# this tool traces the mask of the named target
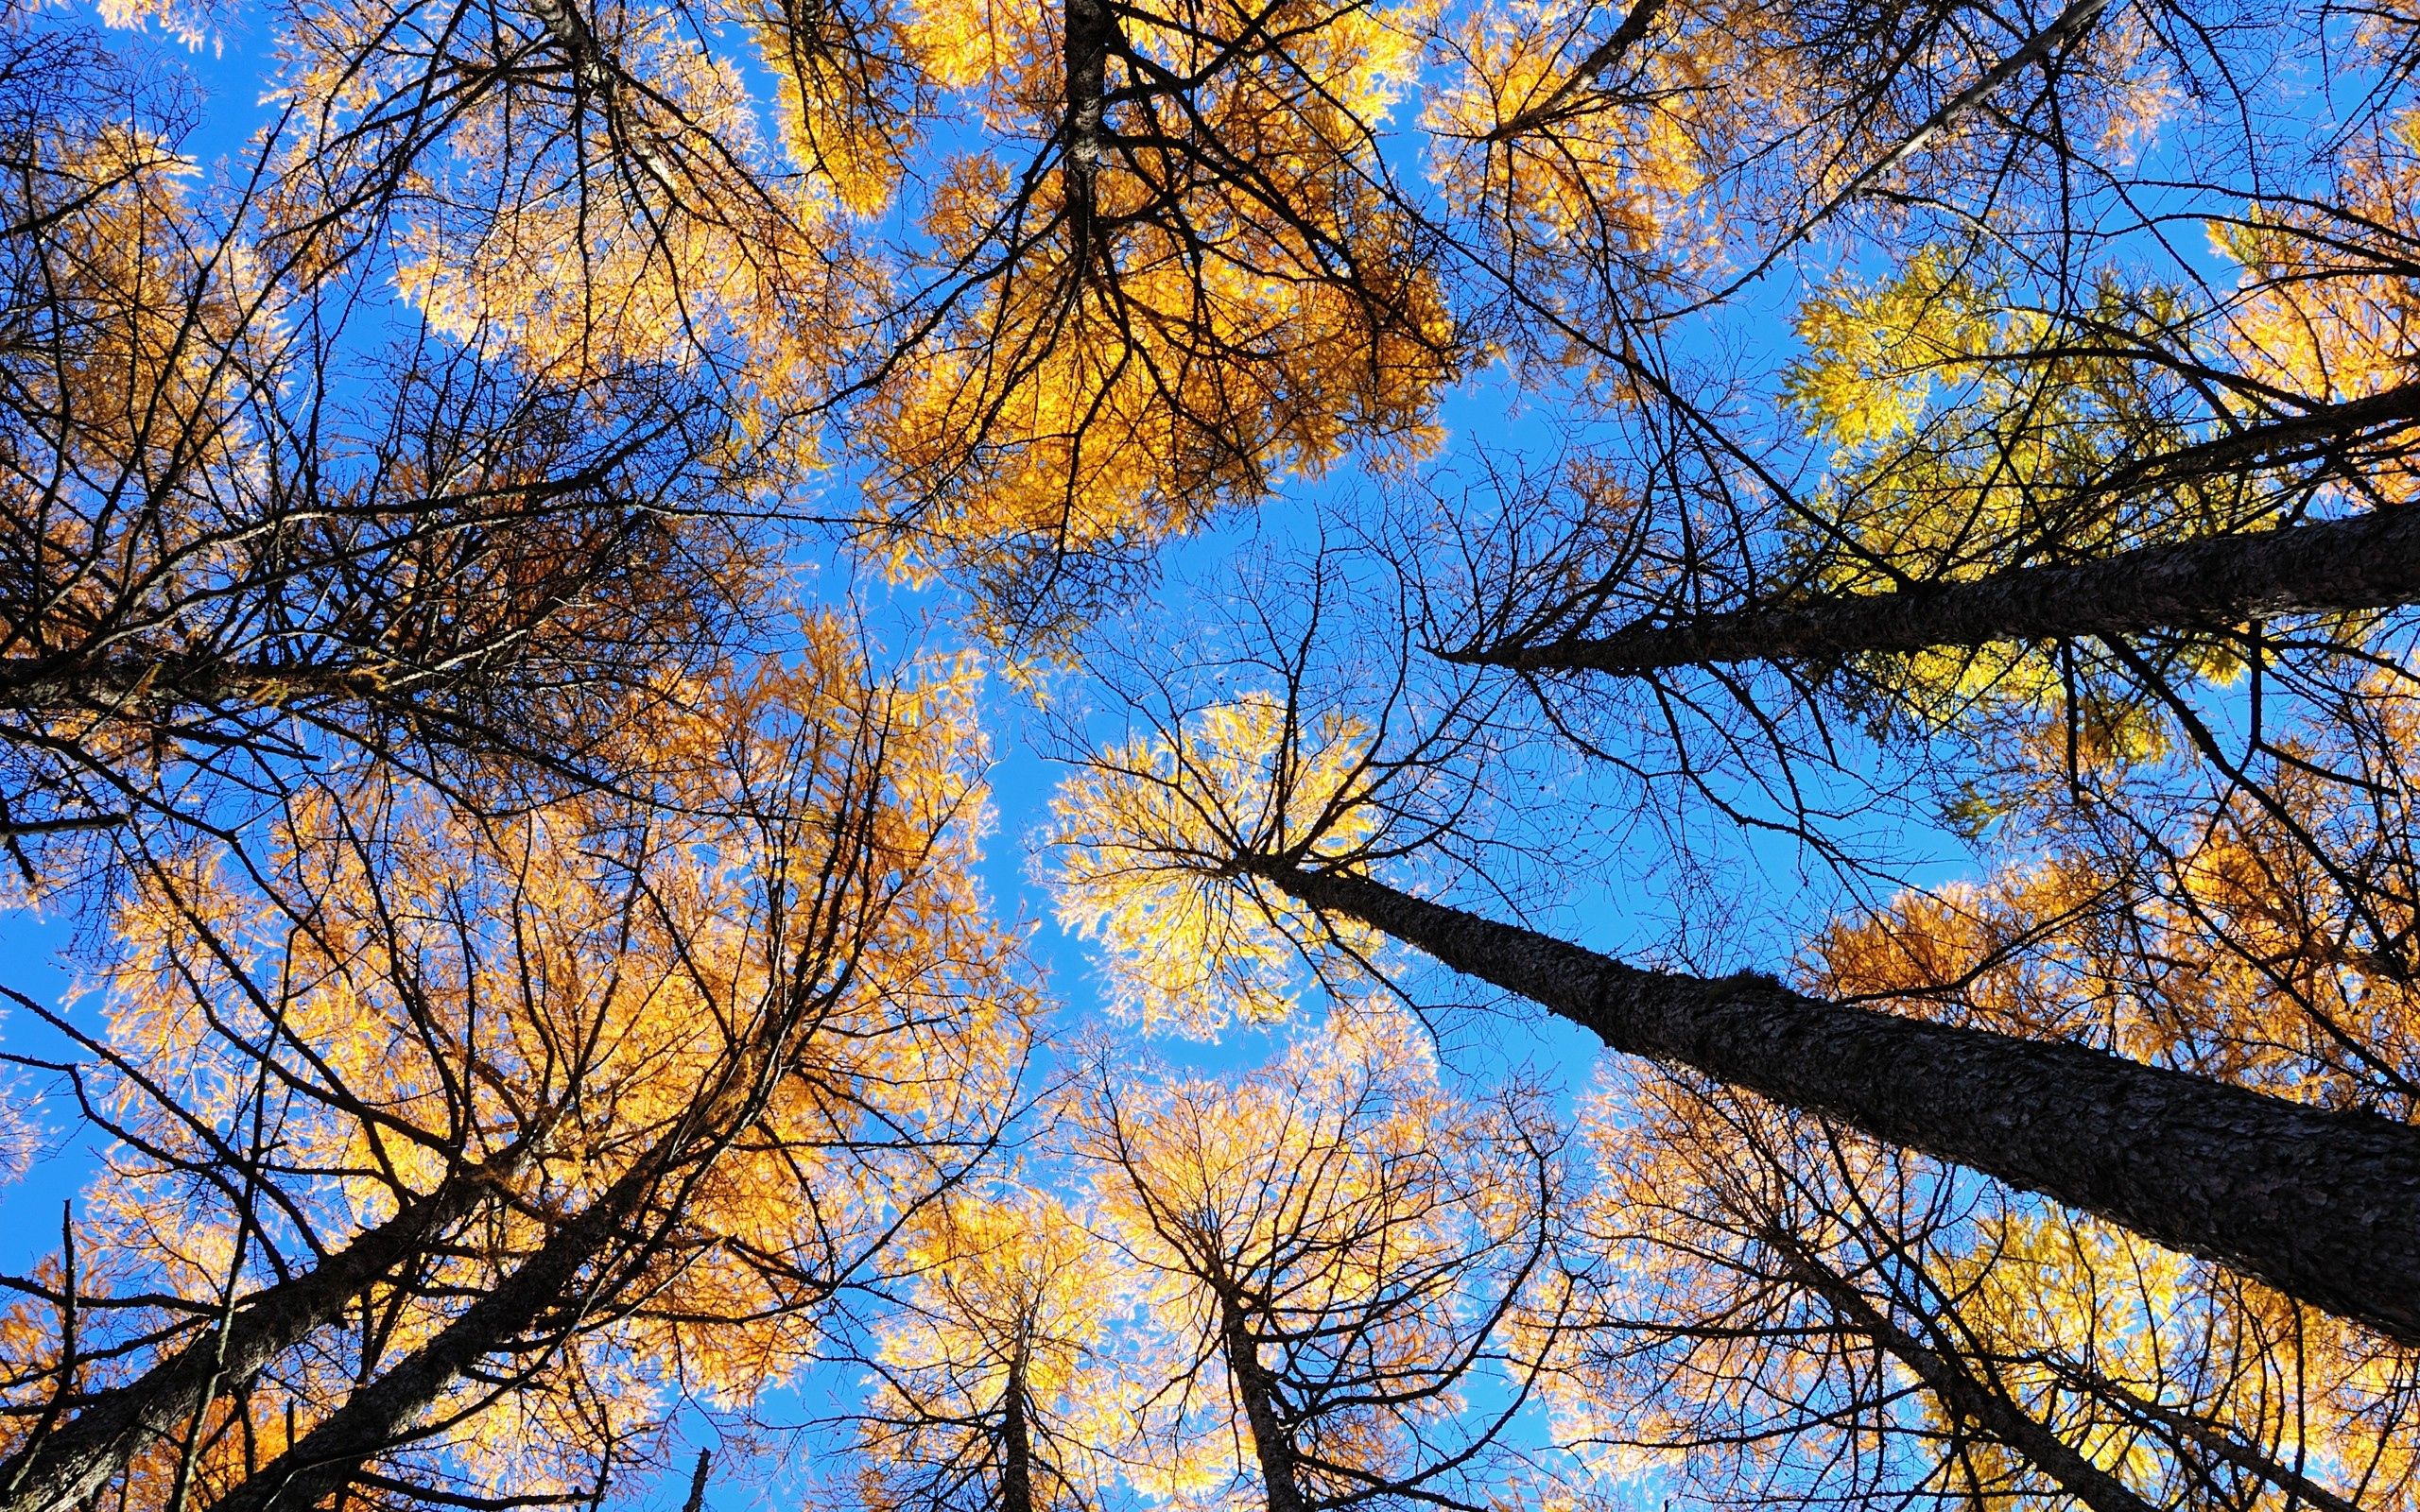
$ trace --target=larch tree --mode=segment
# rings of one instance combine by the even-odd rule
[[[193,847],[156,854],[126,909],[103,1036],[49,1015],[87,1054],[73,1082],[87,1118],[120,1141],[60,1263],[17,1282],[8,1504],[50,1512],[110,1494],[147,1507],[302,1508],[353,1493],[378,1500],[507,1493],[579,1501],[652,1452],[666,1413],[683,1400],[743,1402],[804,1361],[835,1294],[875,1274],[900,1225],[962,1177],[994,1141],[1023,1059],[1032,1002],[1011,941],[989,924],[968,868],[982,799],[965,688],[948,673],[873,679],[838,624],[806,627],[812,660],[689,689],[694,713],[654,722],[669,775],[643,800],[586,791],[505,818],[463,812],[392,776],[298,796],[251,868]]]
[[[1288,474],[1319,473],[1357,447],[1396,455],[1429,443],[1434,399],[1462,356],[1427,232],[1395,188],[1381,132],[1418,67],[1426,7],[1356,0],[1181,0],[1167,5],[1076,0],[1063,6],[963,8],[925,19],[919,36],[939,80],[987,124],[987,140],[940,163],[901,341],[881,366],[869,403],[890,549],[902,567],[970,572],[1012,635],[1048,634],[1064,615],[1092,616],[1139,552],[1201,526],[1223,505],[1259,502]]]
[[[1807,994],[1756,972],[1718,979],[1636,967],[1564,940],[1422,897],[1370,875],[1373,864],[1419,854],[1420,783],[1443,782],[1412,736],[1408,759],[1383,748],[1377,730],[1305,707],[1300,686],[1203,710],[1141,711],[1156,727],[1094,754],[1060,799],[1063,906],[1146,982],[1167,961],[1219,952],[1249,982],[1306,951],[1369,963],[1374,939],[1386,936],[1563,1016],[1623,1053],[1678,1065],[2111,1219],[2158,1242],[2236,1265],[2284,1291],[2409,1342],[2420,1334],[2407,1278],[2420,1273],[2420,1134],[2368,1111],[2326,1109],[2080,1044],[1932,1022]]]
[[[1133,1301],[1125,1273],[1069,1209],[1039,1191],[955,1194],[921,1213],[908,1250],[903,1296],[875,1325],[866,1368],[873,1389],[851,1419],[857,1474],[838,1491],[848,1503],[897,1512],[1092,1512],[1102,1505],[1133,1436],[1132,1394],[1115,1330],[1117,1315]]]
[[[1559,1133],[1538,1105],[1511,1092],[1493,1104],[1469,1104],[1441,1086],[1416,1029],[1404,1015],[1377,1012],[1301,1042],[1270,1066],[1235,1082],[1173,1077],[1155,1085],[1104,1065],[1086,1092],[1074,1154],[1091,1169],[1104,1237],[1133,1273],[1165,1344],[1155,1354],[1168,1378],[1142,1380],[1144,1434],[1158,1442],[1167,1491],[1199,1496],[1238,1473],[1270,1512],[1369,1506],[1487,1507],[1510,1473],[1511,1426],[1535,1386],[1536,1351],[1560,1302],[1554,1244],[1562,1175]]]
[[[85,998],[15,997],[9,1048],[96,1155],[53,1254],[18,1263],[0,1325],[0,1509],[531,1508],[639,1497],[702,1422],[796,1458],[759,1406],[821,1366],[851,1372],[826,1486],[879,1512],[1111,1512],[1112,1503],[1249,1500],[1277,1511],[1588,1502],[1586,1475],[1650,1452],[1717,1501],[2329,1509],[2411,1499],[2410,1348],[2420,1345],[2412,646],[2418,47],[2394,9],[2161,0],[107,0],[0,5],[0,831],[26,902],[83,922]],[[1086,751],[1049,821],[1063,919],[1104,947],[1114,1022],[1215,1037],[1287,1021],[1306,975],[1341,997],[1409,997],[1404,945],[1659,1063],[1593,1107],[1596,1189],[1576,1191],[1535,1088],[1451,1089],[1409,1014],[1358,1007],[1253,1074],[1141,1074],[1111,1052],[1036,1138],[1020,1075],[1044,1000],[978,886],[984,721],[1015,714],[946,657],[877,678],[874,626],[988,645]],[[1307,611],[1222,579],[1201,596],[1270,644],[1150,697],[1143,732],[1101,747],[1084,692],[1201,627],[1155,592],[1161,559],[1264,507],[1273,554],[1310,532],[1374,541],[1395,571],[1317,587]],[[1594,903],[1616,866],[1669,887],[1622,900],[1776,965],[1825,917],[1792,977],[1646,968],[1507,919],[1536,902]],[[1751,930],[1695,853],[1778,832],[1842,884]],[[1873,814],[1965,844],[1979,881],[1914,892]],[[1356,643],[1334,698],[1307,692],[1322,635]],[[1628,786],[1630,827],[1594,834],[1596,780]],[[187,66],[140,33],[233,52]]]
[[[2211,208],[2206,234],[2238,273],[2236,288],[2218,291],[2113,261],[2048,285],[2018,224],[1911,245],[1888,276],[1826,278],[1798,304],[1799,354],[1779,372],[1775,397],[1813,447],[1811,490],[1732,463],[1691,468],[1668,449],[1576,472],[1521,509],[1539,539],[1475,583],[1471,611],[1443,627],[1438,650],[1461,662],[1513,671],[1555,702],[1582,701],[1592,676],[1687,687],[1755,722],[1810,691],[1832,717],[1900,717],[1927,729],[2055,707],[2083,765],[2094,740],[2133,760],[2199,737],[2183,704],[2246,675],[2284,692],[2315,662],[2393,657],[2419,583],[2403,517],[2420,397],[2409,381],[2408,289],[2394,273],[2410,235],[2408,101],[2337,137],[2312,192]],[[2354,35],[2348,54],[2375,58],[2384,37]]]
[[[1587,1452],[1614,1460],[1643,1457],[1724,1504],[1795,1505],[1841,1498],[1962,1507],[2065,1503],[2108,1512],[2162,1507],[2352,1506],[2399,1500],[2409,1474],[2410,1369],[2378,1360],[2355,1331],[2091,1220],[2047,1210],[1806,1117],[1685,1078],[1647,1072],[1605,1090],[1587,1122],[1599,1183],[1589,1196],[1585,1247],[1602,1258],[1556,1389]]]
[[[349,328],[374,319],[368,274],[338,279],[263,249],[261,217],[192,183],[181,155],[192,108],[172,77],[125,75],[95,31],[64,21],[8,29],[0,119],[11,153],[0,242],[9,336],[0,365],[0,484],[9,523],[0,559],[0,830],[29,889],[65,887],[90,865],[66,843],[164,818],[224,832],[319,763],[390,764],[464,794],[507,795],[619,781],[640,754],[610,738],[645,692],[710,672],[742,634],[769,577],[764,537],[746,518],[754,465],[710,392],[674,366],[644,359],[548,375],[513,363],[492,331],[397,323],[389,339],[364,341]]]

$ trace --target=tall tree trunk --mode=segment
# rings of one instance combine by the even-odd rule
[[[825,1002],[808,970],[814,946],[803,946],[793,980],[801,984],[774,1016],[743,1041],[714,1081],[700,1088],[696,1101],[587,1207],[557,1226],[539,1247],[414,1352],[369,1382],[271,1462],[219,1497],[205,1512],[302,1512],[347,1488],[366,1462],[425,1433],[424,1418],[443,1393],[489,1357],[516,1348],[553,1349],[562,1340],[529,1340],[529,1332],[555,1314],[567,1335],[587,1307],[578,1286],[582,1270],[608,1254],[645,1207],[684,1166],[694,1181],[761,1110],[793,1037]],[[663,1204],[670,1215],[683,1208],[677,1193]],[[853,868],[859,857],[852,848],[839,866]]]
[[[1109,157],[1106,141],[1107,63],[1119,28],[1107,0],[1064,0],[1063,43],[1065,94],[1063,143],[1067,206],[1073,219],[1079,257],[1090,255],[1097,175]]]
[[[2420,601],[2420,508],[2394,507],[2354,519],[2136,549],[2086,564],[2017,569],[1965,582],[1919,586],[1889,593],[1831,595],[1787,606],[1747,609],[1668,623],[1635,623],[1605,634],[1446,652],[1447,661],[1532,671],[1596,671],[1631,675],[1686,665],[1780,660],[1824,662],[1859,654],[2127,634],[2161,627],[2220,628],[2268,616],[2371,610]]]
[[[1758,975],[1711,979],[1641,970],[1552,937],[1426,901],[1365,878],[1256,857],[1245,868],[1315,908],[1350,915],[1458,970],[1526,997],[1595,1033],[1613,1049],[1681,1066],[2095,1213],[2162,1244],[2235,1266],[2302,1301],[2360,1321],[2403,1343],[2420,1344],[2420,1130],[2365,1113],[2321,1109],[2083,1047],[1935,1023],[1810,998]]]
[[[1936,1351],[1899,1325],[1854,1285],[1803,1247],[1793,1235],[1775,1229],[1765,1236],[1789,1274],[1816,1295],[1844,1326],[1863,1335],[1913,1374],[1940,1403],[1948,1417],[1973,1422],[2032,1466],[2091,1512],[2158,1512],[2152,1504],[2076,1450],[1995,1383],[1971,1369],[1956,1351]]]
[[[1235,1390],[1243,1407],[1263,1480],[1268,1512],[1305,1512],[1293,1443],[1278,1413],[1273,1383],[1259,1358],[1257,1345],[1240,1310],[1226,1297],[1220,1297],[1221,1344]]]
[[[102,658],[22,658],[0,661],[0,710],[36,713],[86,712],[100,709],[145,714],[203,707],[266,707],[295,698],[365,699],[391,695],[400,667],[377,668],[365,662],[290,664],[202,658],[180,660],[121,655]]]
[[[1003,1399],[1002,1452],[1000,1512],[1033,1512],[1030,1434],[1027,1416],[1026,1354],[1022,1340],[1011,1361]]]
[[[438,1187],[304,1273],[263,1289],[237,1303],[223,1327],[211,1328],[139,1377],[95,1395],[69,1421],[33,1439],[0,1473],[0,1512],[60,1512],[87,1502],[146,1445],[171,1437],[216,1394],[249,1380],[275,1357],[341,1317],[348,1304],[379,1279],[424,1252],[431,1241],[471,1211],[523,1152],[520,1144],[484,1163],[458,1170]]]
[[[513,1345],[540,1321],[573,1299],[580,1271],[611,1246],[656,1187],[667,1163],[661,1158],[643,1158],[585,1209],[555,1228],[539,1248],[418,1350],[376,1377],[272,1461],[210,1505],[205,1512],[302,1512],[347,1487],[363,1463],[413,1438],[424,1415],[444,1391],[485,1358]]]

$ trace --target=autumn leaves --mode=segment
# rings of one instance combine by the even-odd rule
[[[79,1000],[16,999],[9,1047],[90,1168],[0,1316],[0,1502],[13,1512],[634,1504],[710,1431],[719,1479],[893,1512],[1582,1506],[1645,1484],[1721,1503],[2337,1509],[2412,1499],[2420,1327],[2420,906],[2410,673],[2413,105],[2403,19],[2175,5],[1255,3],[883,4],[846,0],[285,0],[242,19],[271,49],[217,95],[247,145],[199,163],[197,86],[128,23],[233,36],[212,15],[12,8],[0,28],[0,826],[19,902],[74,915],[92,943]],[[1585,1028],[1623,1056],[1574,1108],[1472,1049],[1473,981]],[[1035,840],[1047,899],[1011,907],[984,889],[989,762],[1033,729],[1064,765]],[[1022,918],[1049,910],[1094,953],[1109,1015],[1092,1041],[1054,1039]],[[1150,1065],[1115,1036],[1275,1033],[1263,1066],[1218,1075]],[[813,1378],[838,1414],[803,1427],[778,1395]],[[2277,58],[2324,50],[2326,110]]]

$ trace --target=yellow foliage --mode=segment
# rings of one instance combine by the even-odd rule
[[[877,501],[892,570],[912,577],[942,566],[969,567],[1013,618],[1054,593],[1081,593],[1082,558],[1116,558],[1194,529],[1224,504],[1258,501],[1289,472],[1319,473],[1364,439],[1383,440],[1390,457],[1416,456],[1433,443],[1428,408],[1455,365],[1453,319],[1412,218],[1387,195],[1374,130],[1416,64],[1421,7],[1290,0],[1269,6],[1214,1],[1164,16],[1119,10],[1125,97],[1107,102],[1095,163],[1065,144],[1024,165],[991,145],[944,159],[924,218],[935,309],[911,315],[923,338],[886,366],[869,409],[870,438],[883,459]],[[934,6],[919,11],[910,36],[995,137],[1052,142],[1069,113],[1059,7]]]
[[[2229,330],[2231,348],[2249,376],[2306,404],[2335,404],[2365,398],[2420,380],[2420,301],[2402,266],[2402,249],[2420,229],[2420,112],[2398,117],[2386,131],[2347,145],[2335,195],[2326,204],[2254,205],[2240,220],[2211,223],[2216,248],[2239,265],[2244,298]],[[2420,496],[2420,478],[2409,459],[2365,468],[2365,485],[2385,500],[2401,503]]]
[[[1741,1094],[1651,1074],[1609,1084],[1589,1108],[1582,1131],[1599,1177],[1581,1224],[1600,1264],[1552,1384],[1560,1429],[1614,1474],[1650,1473],[1730,1503],[1832,1488],[1862,1494],[1953,1496],[1963,1504],[2010,1510],[2068,1503],[2073,1488],[1933,1386],[1927,1375],[1945,1368],[2035,1424],[2153,1506],[2308,1506],[2249,1466],[2397,1500],[2411,1484],[2411,1362],[2335,1321],[2088,1217],[2066,1213]]]
[[[1323,858],[1349,854],[1377,833],[1378,820],[1363,788],[1371,730],[1350,716],[1328,716],[1304,730],[1291,705],[1256,693],[1205,710],[1182,729],[1107,748],[1068,779],[1053,800],[1050,843],[1060,855],[1056,888],[1062,920],[1102,946],[1118,1011],[1147,1025],[1211,1035],[1233,1021],[1271,1022],[1292,1012],[1294,968],[1306,950],[1360,959],[1375,947],[1375,936],[1347,920],[1322,920],[1240,868],[1253,855],[1298,854]]]
[[[1544,1116],[1514,1102],[1471,1104],[1444,1091],[1423,1030],[1408,1014],[1378,1009],[1339,1017],[1249,1076],[1175,1076],[1141,1082],[1105,1073],[1087,1094],[1074,1146],[1089,1167],[1100,1233],[1134,1271],[1148,1338],[1134,1348],[1174,1383],[1146,1399],[1147,1490],[1201,1503],[1253,1465],[1226,1457],[1257,1448],[1258,1474],[1268,1475],[1272,1450],[1256,1439],[1282,1425],[1301,1496],[1315,1500],[1381,1478],[1416,1486],[1454,1466],[1466,1364],[1494,1329],[1492,1288],[1518,1292],[1542,1241],[1544,1172],[1551,1166]]]
[[[955,1195],[923,1212],[909,1232],[902,1263],[915,1275],[899,1309],[879,1324],[872,1392],[859,1416],[856,1443],[863,1461],[856,1487],[863,1505],[888,1512],[940,1512],[996,1505],[1003,1456],[1021,1452],[1035,1512],[1096,1504],[1132,1432],[1132,1385],[1112,1345],[1113,1320],[1129,1302],[1125,1274],[1070,1209],[1040,1191],[1013,1189],[994,1194]]]
[[[111,1042],[144,1079],[121,1081],[112,1107],[169,1157],[189,1151],[207,1129],[240,1143],[269,1097],[285,1200],[332,1247],[467,1162],[526,1150],[465,1244],[379,1287],[386,1360],[424,1341],[537,1246],[553,1226],[676,1141],[708,1141],[676,1171],[661,1241],[598,1274],[612,1304],[517,1391],[487,1405],[455,1451],[483,1483],[573,1486],[588,1446],[647,1430],[672,1383],[709,1400],[747,1401],[809,1359],[831,1280],[878,1246],[905,1208],[954,1176],[949,1142],[986,1127],[1012,1099],[1035,1005],[1011,936],[990,922],[971,869],[983,800],[968,674],[961,665],[886,684],[870,679],[844,627],[820,620],[804,627],[799,659],[684,690],[683,713],[657,713],[631,736],[650,747],[661,790],[636,810],[624,796],[588,791],[509,816],[468,813],[390,772],[301,797],[278,817],[263,867],[250,874],[201,855],[158,871],[118,917],[122,955],[107,985]],[[107,1263],[176,1295],[213,1297],[237,1264],[243,1228],[222,1200],[184,1201],[171,1162],[130,1155],[88,1194]],[[303,1428],[344,1395],[312,1380],[340,1353],[256,1399],[256,1411],[295,1400]],[[447,1400],[482,1403],[488,1388],[465,1382]]]

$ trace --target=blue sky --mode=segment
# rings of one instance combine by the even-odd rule
[[[1034,949],[1063,1005],[1057,1031],[1071,1037],[1105,1027],[1098,981],[1081,947],[1057,927],[1046,891],[1036,885],[1028,843],[1044,823],[1058,772],[1028,739],[1033,726],[1010,687],[994,685],[997,830],[989,848],[985,873],[1004,913],[1035,920]],[[1830,907],[1837,891],[1787,840],[1747,836],[1730,841],[1727,856],[1739,888],[1735,933],[1706,944],[1711,968],[1783,965],[1804,930]],[[1560,904],[1544,919],[1597,944],[1634,951],[1668,943],[1674,903],[1652,854],[1616,855],[1576,843],[1571,871],[1547,881]],[[1221,564],[1247,546],[1302,552],[1315,530],[1316,499],[1354,489],[1350,471],[1326,481],[1300,484],[1253,516],[1235,518],[1172,554],[1161,599],[1131,623],[1177,636],[1192,634],[1188,599],[1222,594]],[[211,108],[189,147],[205,162],[240,155],[254,126],[270,42],[260,14],[239,9],[222,18],[218,43],[197,53],[152,41],[185,60],[204,84]],[[1445,463],[1476,457],[1476,449],[1552,452],[1557,436],[1496,370],[1457,391],[1444,407]],[[52,1247],[59,1209],[89,1167],[90,1149],[70,1143],[23,1180],[0,1191],[0,1263],[17,1263]],[[17,912],[0,917],[0,980],[44,1003],[63,1003],[75,980],[73,920]],[[1585,1085],[1594,1049],[1579,1032],[1532,1014],[1479,1021],[1465,1042],[1476,1064],[1525,1061],[1556,1074],[1573,1090]],[[1794,348],[1787,318],[1802,285],[1788,266],[1734,313],[1727,338],[1746,346],[1751,366],[1771,370]],[[1876,814],[1874,839],[1907,853],[1909,877],[1934,883],[1972,868],[1963,846],[1948,833],[1904,811]],[[1237,1028],[1214,1046],[1167,1041],[1152,1048],[1180,1064],[1224,1070],[1259,1061],[1305,1024],[1277,1029]],[[943,593],[866,589],[903,627],[950,614]],[[1615,801],[1581,777],[1539,799],[1568,825],[1592,823],[1591,800]],[[18,1012],[0,1030],[13,1051],[46,1055],[50,1038]],[[773,1498],[771,1484],[717,1490],[714,1504],[731,1509]],[[1852,756],[1858,776],[1887,785],[1891,774],[1873,758]],[[814,1383],[799,1400],[804,1413],[816,1393],[845,1383]],[[653,1493],[654,1502],[677,1500],[677,1487]],[[71,1011],[89,1017],[95,1007],[88,998]],[[846,490],[845,472],[823,486]]]

